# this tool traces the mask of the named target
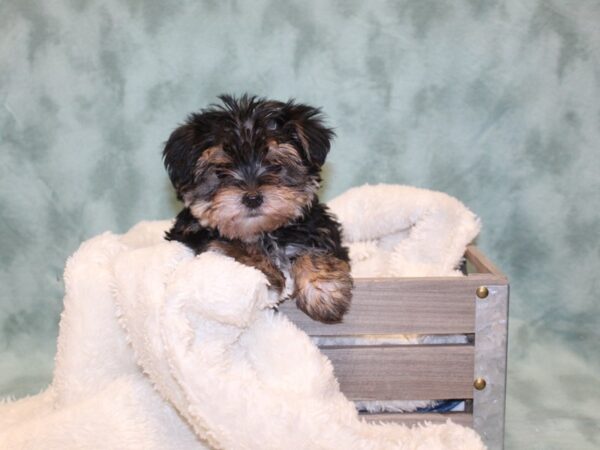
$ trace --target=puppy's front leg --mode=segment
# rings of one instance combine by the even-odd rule
[[[280,295],[285,287],[285,278],[283,274],[273,263],[268,256],[255,246],[225,241],[211,241],[207,248],[212,251],[226,255],[233,258],[242,264],[258,269],[264,274],[269,282],[271,289]]]
[[[294,280],[294,296],[297,306],[309,316],[314,319],[326,323],[333,323],[340,322],[343,316],[349,308],[353,283],[350,274],[350,264],[326,252],[316,250],[311,252],[310,250],[299,255],[292,263],[291,274]]]

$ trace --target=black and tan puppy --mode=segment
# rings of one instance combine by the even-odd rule
[[[258,268],[267,276],[272,288],[282,293],[288,276],[293,280],[293,295],[299,308],[314,319],[324,322],[339,322],[350,305],[352,283],[347,249],[341,245],[340,225],[319,201],[316,193],[320,184],[320,171],[330,147],[333,132],[323,124],[320,110],[294,101],[282,102],[247,96],[239,98],[220,96],[221,103],[190,115],[185,123],[171,134],[163,153],[165,165],[178,196],[185,206],[166,238],[184,243],[198,253],[211,250],[231,256],[240,262]]]

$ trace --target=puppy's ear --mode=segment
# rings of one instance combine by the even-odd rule
[[[335,136],[333,130],[324,125],[323,118],[320,109],[301,104],[288,103],[290,121],[288,123],[293,126],[292,133],[300,144],[305,154],[307,160],[318,167],[322,166],[330,149],[331,141]]]
[[[182,194],[194,185],[198,160],[206,149],[214,144],[214,133],[211,132],[212,128],[213,111],[190,115],[186,123],[173,131],[165,145],[163,152],[163,157],[164,163],[171,181],[176,190],[178,199],[182,199]]]
[[[186,123],[173,131],[166,143],[163,152],[163,160],[170,179],[177,193],[178,200],[181,200],[182,194],[192,183],[194,178],[194,166],[200,152],[195,150],[196,142],[196,131],[191,123]]]

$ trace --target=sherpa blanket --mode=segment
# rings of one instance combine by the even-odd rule
[[[483,445],[474,431],[451,423],[412,427],[388,424],[367,424],[358,417],[355,406],[340,391],[330,363],[307,336],[271,307],[279,300],[270,295],[264,274],[220,254],[206,253],[196,256],[183,245],[161,239],[170,222],[142,222],[122,236],[106,233],[85,242],[68,261],[65,272],[66,295],[60,325],[54,380],[42,394],[0,405],[0,448],[21,449],[404,449],[483,449]],[[445,195],[401,186],[368,186],[349,191],[329,204],[342,221],[351,250],[356,275],[377,274],[386,266],[389,274],[453,274],[466,244],[476,235],[479,225],[476,218],[458,202]]]

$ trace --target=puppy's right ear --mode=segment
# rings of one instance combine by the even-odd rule
[[[177,198],[182,201],[182,194],[192,186],[194,181],[194,173],[195,165],[202,152],[202,143],[196,126],[190,121],[173,131],[165,145],[163,152],[163,159],[170,179],[177,193]]]

